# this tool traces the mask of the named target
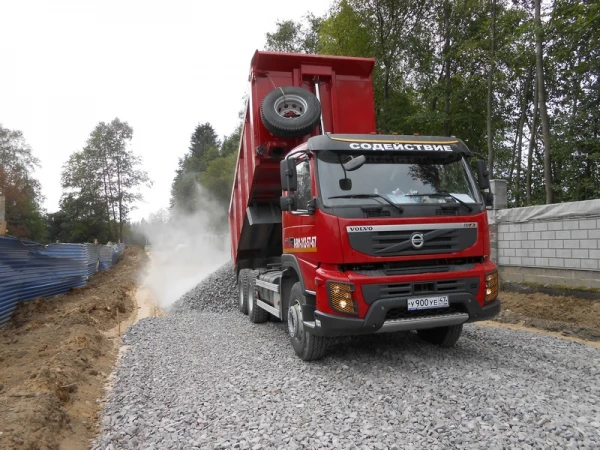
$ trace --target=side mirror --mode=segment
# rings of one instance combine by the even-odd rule
[[[288,158],[284,159],[280,162],[280,174],[282,189],[289,192],[297,191],[297,179],[296,162],[294,158]]]
[[[352,189],[352,180],[347,178],[341,178],[343,179],[339,179],[339,185],[340,189],[344,191],[348,191]]]
[[[486,162],[482,160],[477,160],[476,163],[478,182],[480,189],[490,189],[489,171],[488,171]]]
[[[290,195],[280,197],[280,207],[282,211],[293,211],[297,209],[296,197],[294,193]]]
[[[366,161],[366,157],[363,155],[359,155],[344,163],[343,166],[346,171],[353,171],[358,169],[364,165]]]
[[[486,193],[483,193],[484,198],[484,202],[487,208],[487,206],[493,207],[493,200],[494,196],[493,193],[489,192],[484,192]]]

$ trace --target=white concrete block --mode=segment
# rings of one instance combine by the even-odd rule
[[[572,230],[571,233],[571,239],[588,239],[588,231],[586,230]]]
[[[589,250],[585,249],[573,249],[572,252],[572,258],[580,258],[585,259],[589,258]]]
[[[556,239],[556,232],[554,231],[545,231],[541,233],[541,239],[549,240],[553,240]]]
[[[572,257],[570,249],[560,250],[560,249],[556,251],[556,256],[559,258],[570,258]]]
[[[548,258],[535,258],[535,265],[537,266],[544,267],[548,267]]]
[[[565,230],[567,231],[556,231],[555,234],[556,239],[571,239],[571,231],[569,230]]]
[[[528,252],[528,256],[531,257],[537,258],[541,257],[541,249],[529,249]]]
[[[560,249],[564,248],[564,245],[563,240],[557,239],[555,240],[549,241],[549,248]]]
[[[579,259],[566,259],[564,260],[565,264],[565,268],[580,268],[581,264],[581,260]]]
[[[539,232],[528,232],[528,239],[531,240],[537,240],[541,239],[541,233]]]
[[[593,239],[590,239],[586,240],[580,240],[580,248],[591,249],[598,249],[598,241],[600,240]]]
[[[542,257],[553,258],[557,257],[556,256],[556,250],[552,249],[542,249]]]
[[[579,220],[579,228],[583,230],[584,228],[585,230],[592,229],[597,229],[597,223],[595,219],[581,219],[583,220]]]
[[[534,231],[547,231],[548,229],[548,223],[546,222],[537,222],[535,223],[534,224]]]
[[[522,246],[522,248],[530,249],[535,247],[535,241],[531,240],[526,240],[528,241],[523,241],[521,242]]]
[[[561,230],[563,229],[563,225],[562,221],[554,221],[548,223],[548,230]]]
[[[546,240],[536,240],[535,243],[535,248],[543,249],[547,249],[548,247],[548,241]]]
[[[579,222],[576,220],[567,220],[563,221],[563,229],[566,230],[571,230],[575,229],[575,230],[579,228]]]
[[[564,259],[560,258],[549,258],[549,259],[548,263],[550,267],[564,268]]]
[[[584,269],[598,269],[599,267],[599,262],[598,260],[588,259],[583,259],[585,260],[581,260],[581,268]]]
[[[578,240],[571,239],[571,240],[563,240],[564,248],[577,249],[578,249],[580,244]]]

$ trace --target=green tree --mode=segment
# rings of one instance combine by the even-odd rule
[[[101,235],[103,240],[105,235],[110,240],[122,240],[124,227],[128,219],[128,215],[135,203],[142,198],[139,187],[151,185],[148,175],[141,167],[143,160],[128,148],[128,144],[132,137],[133,131],[131,127],[117,118],[110,123],[100,122],[91,133],[83,150],[73,153],[63,167],[62,182],[64,192],[60,207],[67,215],[69,221],[78,221],[87,224],[82,228],[77,228],[77,232],[71,230],[67,234],[73,240],[80,241]],[[65,223],[65,227],[73,227],[70,223]],[[103,229],[101,234],[99,228]]]
[[[30,147],[26,142],[22,132],[5,128],[0,123],[0,194],[5,196],[6,204],[5,217],[7,222],[8,234],[20,238],[26,238],[40,241],[45,239],[45,229],[43,215],[41,208],[42,197],[40,183],[34,178],[33,173],[39,165],[39,160],[34,156]]]
[[[276,32],[266,34],[266,41],[265,50],[272,51],[292,53],[302,53],[315,54],[320,52],[319,31],[323,22],[323,18],[318,17],[311,13],[308,13],[298,22],[292,20],[276,21]]]
[[[178,168],[171,189],[171,207],[181,211],[192,212],[197,210],[199,203],[199,196],[198,185],[200,173],[205,171],[212,160],[219,157],[219,153],[220,141],[214,129],[210,123],[206,123],[197,125],[191,136],[189,149],[187,154],[179,160]]]

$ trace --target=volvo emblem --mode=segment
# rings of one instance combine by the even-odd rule
[[[424,235],[421,233],[415,233],[410,237],[412,246],[416,249],[421,249],[424,245],[425,241],[424,239]]]

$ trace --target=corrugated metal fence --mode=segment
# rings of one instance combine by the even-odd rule
[[[0,237],[0,327],[4,326],[9,320],[18,303],[40,297],[50,297],[68,292],[72,288],[85,286],[89,278],[95,274],[97,270],[108,270],[121,258],[125,247],[123,244],[108,246],[89,244],[51,244],[47,246],[34,242],[5,237]]]

